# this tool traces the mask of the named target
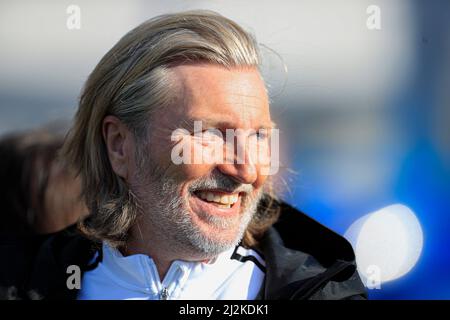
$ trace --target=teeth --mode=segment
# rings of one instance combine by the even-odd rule
[[[211,192],[201,191],[198,195],[201,199],[206,200],[209,202],[213,202],[217,203],[219,207],[224,208],[230,208],[231,206],[232,205],[238,201],[238,194],[226,195],[219,194]]]
[[[220,198],[220,202],[223,204],[229,204],[229,197],[225,195],[222,195]]]

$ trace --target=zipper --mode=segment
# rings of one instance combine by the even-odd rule
[[[169,290],[165,287],[164,286],[160,293],[160,300],[168,300],[169,295],[168,291]]]

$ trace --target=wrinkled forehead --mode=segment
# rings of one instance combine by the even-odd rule
[[[250,129],[269,128],[273,126],[269,110],[269,101],[265,85],[256,67],[245,67],[229,69],[219,66],[208,64],[196,64],[194,65],[182,65],[173,68],[173,77],[181,98],[170,111],[173,124],[183,127],[192,126],[194,121],[202,121],[205,127],[221,127]]]

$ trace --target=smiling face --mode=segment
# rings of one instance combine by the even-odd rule
[[[176,250],[187,258],[206,258],[211,257],[235,245],[240,241],[247,226],[256,210],[267,177],[261,173],[261,165],[251,157],[248,144],[240,144],[239,138],[232,139],[235,143],[225,142],[226,131],[230,129],[243,131],[238,136],[255,133],[257,144],[267,144],[266,140],[257,135],[259,129],[272,127],[269,109],[269,103],[264,84],[257,69],[253,68],[226,69],[220,66],[208,64],[193,64],[172,67],[172,74],[180,99],[170,107],[157,110],[151,116],[148,142],[138,146],[136,166],[129,169],[128,180],[131,191],[135,194],[144,213],[138,223],[140,231],[133,229],[134,235],[144,232],[149,234],[152,242],[172,251]],[[197,144],[204,153],[207,148],[204,139],[219,143],[225,154],[232,155],[234,161],[222,161],[218,157],[213,161],[202,161],[191,164],[174,164],[171,154],[174,148],[181,143],[189,149],[194,149]],[[184,133],[181,139],[176,141],[170,140],[174,130],[182,128]],[[203,132],[193,133],[194,121],[201,121]],[[216,134],[213,139],[209,139],[212,127],[216,132],[223,133],[223,138]],[[236,161],[239,153],[241,161]],[[247,135],[248,141],[252,141]]]

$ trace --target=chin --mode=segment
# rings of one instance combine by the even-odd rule
[[[242,195],[236,194],[225,194],[234,198],[230,199],[216,198],[214,199],[225,203],[220,203],[207,200],[208,194],[198,194],[198,192],[187,192],[185,196],[185,210],[190,216],[190,220],[194,226],[192,234],[187,235],[195,247],[202,247],[202,251],[214,251],[209,253],[217,254],[217,251],[224,251],[238,244],[242,237],[243,232],[242,229],[245,222],[242,204]],[[222,196],[225,193],[221,192]]]

